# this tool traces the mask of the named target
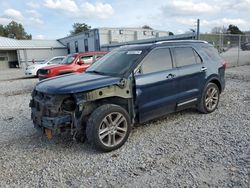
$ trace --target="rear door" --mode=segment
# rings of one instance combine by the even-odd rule
[[[178,84],[178,90],[177,107],[180,108],[190,105],[192,105],[197,102],[200,96],[202,87],[204,84],[206,75],[206,71],[207,67],[205,67],[200,56],[198,54],[192,47],[176,47],[172,49],[175,64],[177,68],[179,73]]]
[[[144,59],[140,67],[140,72],[135,75],[136,89],[136,106],[138,111],[139,121],[142,122],[161,116],[169,112],[174,111],[176,106],[177,86],[176,80],[178,76],[178,72],[176,68],[173,67],[172,57],[169,48],[158,48],[151,51]]]

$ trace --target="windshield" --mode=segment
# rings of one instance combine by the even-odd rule
[[[98,60],[88,68],[86,72],[93,72],[99,74],[104,74],[114,76],[121,76],[125,74],[126,72],[130,70],[131,66],[137,62],[140,58],[144,56],[144,50],[125,50],[117,49],[119,50],[114,50],[110,53]]]
[[[43,61],[38,63],[39,64],[44,64],[48,62],[50,60],[48,59],[47,59]]]
[[[61,64],[71,64],[75,58],[75,55],[69,55],[65,57],[62,61],[62,62],[59,63]]]

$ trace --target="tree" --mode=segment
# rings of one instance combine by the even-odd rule
[[[18,24],[17,22],[13,21],[12,21],[7,25],[6,26],[0,25],[0,35],[6,37],[18,39],[32,39],[32,35],[31,34],[27,34],[25,30],[22,25],[23,24]]]
[[[146,29],[153,30],[153,28],[147,25],[142,26],[143,29]]]
[[[229,32],[227,33],[234,34],[243,34],[242,30],[241,32],[240,30],[237,26],[230,24],[227,30]]]
[[[88,24],[82,23],[74,23],[72,27],[73,27],[73,30],[70,31],[71,36],[72,35],[82,32],[87,31],[91,29],[91,26],[86,25]]]
[[[4,26],[0,24],[0,36],[5,36],[5,31]]]

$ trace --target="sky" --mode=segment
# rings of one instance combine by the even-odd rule
[[[238,26],[241,31],[250,31],[250,0],[230,0],[226,1],[210,0],[97,0],[44,0],[0,0],[0,24],[6,25],[12,20],[22,24],[28,34],[32,34],[33,39],[57,39],[67,36],[72,28],[73,23],[79,22],[89,24],[92,28],[105,27],[141,27],[146,24],[157,30],[171,31],[175,34],[181,34],[196,28],[196,20],[200,18],[200,31],[203,33],[210,32],[213,27],[227,27],[230,23]]]

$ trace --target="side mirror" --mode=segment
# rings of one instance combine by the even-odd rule
[[[85,64],[84,61],[80,61],[79,60],[78,65],[82,65]]]

